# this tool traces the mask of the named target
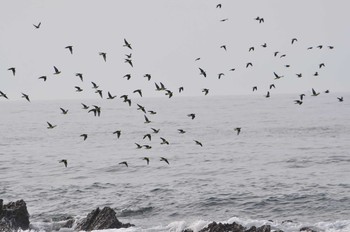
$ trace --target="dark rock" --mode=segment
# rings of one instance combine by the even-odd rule
[[[0,231],[8,231],[9,227],[11,232],[11,230],[19,230],[17,229],[27,230],[29,227],[29,214],[27,210],[26,203],[22,200],[20,200],[15,202],[11,202],[7,204],[3,205],[3,200],[0,200],[0,222],[1,220],[0,227]]]
[[[271,226],[269,225],[265,225],[257,228],[254,226],[253,226],[249,229],[244,231],[247,232],[270,232],[271,230]]]
[[[199,231],[202,232],[244,232],[245,230],[245,228],[241,225],[234,222],[231,224],[224,223],[226,224],[219,223],[213,222],[212,222],[205,228]]]
[[[193,230],[192,229],[188,229],[188,228],[182,231],[183,232],[193,232]]]
[[[74,223],[74,219],[70,219],[66,221],[65,224],[62,225],[62,228],[72,228]]]
[[[124,224],[119,221],[116,216],[116,212],[112,209],[109,207],[105,207],[101,210],[98,208],[89,213],[86,218],[77,223],[75,230],[81,230],[88,231],[102,229],[110,229],[127,228],[133,226],[135,226],[129,223]]]
[[[318,232],[316,230],[312,229],[309,227],[303,227],[299,230],[302,232]]]

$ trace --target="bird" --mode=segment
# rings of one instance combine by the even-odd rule
[[[127,74],[123,76],[123,78],[127,78],[128,81],[131,77],[131,74]]]
[[[325,67],[325,65],[326,64],[323,63],[319,64],[319,68]]]
[[[148,166],[149,164],[149,158],[148,157],[144,157],[143,159],[142,157],[142,160],[146,160]]]
[[[128,163],[125,161],[121,162],[118,164],[123,164],[127,167],[128,167]]]
[[[178,131],[181,135],[182,134],[186,133],[186,131],[182,129],[178,129]]]
[[[155,132],[155,134],[159,133],[160,129],[151,128],[154,134]]]
[[[279,57],[281,58],[286,57],[286,54],[284,54]]]
[[[319,75],[318,72],[316,72],[312,75],[317,76]]]
[[[219,47],[222,48],[226,51],[227,51],[226,45],[223,45]]]
[[[33,24],[33,26],[37,29],[39,29],[41,25],[41,23],[40,21],[37,25]]]
[[[51,123],[47,122],[48,126],[47,129],[52,129],[56,127],[58,125],[52,125]]]
[[[323,45],[319,45],[318,47],[317,45],[317,48],[322,49],[323,47]]]
[[[269,90],[265,96],[267,98],[271,97],[270,96],[270,93]]]
[[[160,161],[164,161],[165,162],[169,165],[169,161],[165,158],[163,157],[159,157],[161,158]]]
[[[343,102],[343,97],[337,97],[337,98],[339,102]]]
[[[83,107],[83,109],[88,109],[90,107],[82,103],[81,104]]]
[[[68,108],[67,110],[62,108],[60,108],[62,112],[62,114],[67,114],[68,112]]]
[[[125,59],[124,63],[129,63],[132,68],[133,66],[133,64],[131,59]]]
[[[186,116],[191,117],[192,120],[197,116],[193,113],[189,114]]]
[[[66,46],[65,49],[69,49],[70,53],[73,54],[73,46]]]
[[[241,127],[238,127],[234,128],[234,131],[237,131],[237,135],[239,135],[241,131]]]
[[[29,103],[30,101],[29,96],[26,94],[22,93],[22,98],[25,98]]]
[[[334,46],[328,46],[329,49],[334,49]]]
[[[248,51],[251,52],[249,51],[254,51],[254,47],[250,47]]]
[[[179,92],[180,94],[183,90],[184,92],[184,87],[179,87]]]
[[[286,64],[285,67],[288,68],[291,66],[288,64]]]
[[[142,97],[142,90],[141,89],[137,89],[133,91],[133,93],[137,93],[141,96],[139,97]]]
[[[76,92],[82,92],[84,90],[79,87],[80,86],[75,86],[76,90]]]
[[[124,102],[128,103],[129,106],[131,106],[131,100],[129,99],[125,99]]]
[[[145,134],[143,137],[143,139],[148,138],[150,142],[151,140],[151,134]]]
[[[300,100],[294,100],[295,104],[297,104],[301,105],[303,102]]]
[[[136,149],[141,149],[142,147],[143,146],[137,143],[134,144],[137,146]]]
[[[138,107],[137,110],[141,110],[142,111],[146,114],[146,112],[145,107],[140,105],[141,104],[137,104]]]
[[[103,97],[103,95],[102,90],[97,90],[94,92],[99,94],[102,99]]]
[[[132,53],[128,54],[125,54],[125,56],[129,59],[133,58],[132,57]]]
[[[275,85],[273,84],[272,83],[269,87],[269,89],[275,88]]]
[[[132,50],[131,44],[129,43],[128,42],[125,38],[124,40],[124,44],[123,47],[127,47]]]
[[[4,97],[4,98],[8,99],[7,95],[1,91],[0,92],[0,97]]]
[[[302,73],[298,73],[300,74],[296,74],[298,78],[301,78],[302,77]]]
[[[95,89],[98,89],[99,86],[94,82],[92,82],[90,83],[94,86],[91,88]]]
[[[67,167],[68,163],[66,159],[63,159],[58,162],[60,163],[64,163],[65,167]]]
[[[79,77],[82,82],[83,82],[83,74],[81,73],[76,73],[75,76]]]
[[[216,8],[221,8],[222,6],[222,4],[218,4],[217,3]]]
[[[299,41],[295,38],[293,38],[291,42],[292,45],[293,43]]]
[[[169,95],[168,96],[170,99],[173,95],[173,92],[169,90],[166,90],[166,91],[165,95]]]
[[[276,57],[279,52],[277,50],[275,53],[274,51],[274,56]]]
[[[37,79],[43,79],[45,83],[46,79],[47,81],[47,76],[42,76]]]
[[[151,79],[151,74],[145,74],[144,77],[147,78],[148,81],[152,80]]]
[[[52,74],[57,75],[61,73],[61,70],[60,72],[56,66],[54,66],[54,68],[55,72]]]
[[[112,133],[117,135],[117,137],[118,139],[121,135],[121,131],[119,130],[115,131]]]
[[[220,78],[225,75],[224,73],[219,73],[218,75],[218,79],[222,79]]]
[[[205,78],[207,76],[205,71],[201,68],[199,68],[200,72],[200,75],[203,75]]]
[[[144,149],[151,149],[153,147],[149,145],[144,145],[142,146],[146,148]]]
[[[265,43],[261,45],[264,49],[265,48],[267,47],[267,44]]]
[[[308,47],[307,50],[309,50],[313,49],[313,47]]]
[[[108,91],[107,95],[108,93],[108,95],[107,99],[111,99],[110,100],[115,98],[117,96],[115,95],[111,96],[113,95]]]
[[[106,63],[106,53],[104,52],[99,52],[99,55],[103,57],[103,58]]]
[[[256,91],[257,91],[257,86],[254,86],[253,88],[253,92]]]
[[[146,117],[148,116],[144,115],[145,121],[144,123],[151,123],[151,121]]]
[[[274,73],[275,79],[279,79],[283,77],[284,76],[279,76],[275,71]]]
[[[99,117],[101,113],[101,107],[94,105],[93,104],[94,108],[89,110],[88,113],[91,112],[95,113],[94,114],[94,116],[98,116]]]
[[[80,137],[83,137],[84,141],[87,139],[88,135],[86,134],[81,134]]]
[[[247,69],[250,65],[252,68],[253,64],[250,62],[249,61],[246,65],[246,67]]]
[[[202,147],[203,146],[202,143],[196,140],[193,141],[198,145]]]
[[[202,93],[203,91],[206,96],[209,92],[209,89],[205,88],[203,90],[202,88]]]
[[[235,71],[235,68],[233,68],[228,71]]]
[[[198,61],[202,58],[199,57],[194,60],[197,61]]]
[[[16,72],[16,68],[14,67],[8,68],[9,71],[12,71],[13,76],[15,76]]]
[[[327,90],[326,89],[325,93],[329,93],[331,91]]]
[[[300,94],[299,96],[301,101],[302,101],[305,96],[305,94]]]
[[[148,110],[149,113],[155,115],[153,114],[157,114],[158,113],[152,110]]]
[[[165,139],[162,137],[159,138],[162,140],[161,144],[165,144],[169,145],[169,142]]]
[[[312,87],[312,95],[310,96],[318,96],[320,93],[319,92],[317,93]]]
[[[222,22],[228,21],[228,18],[226,18],[224,19],[219,20]]]

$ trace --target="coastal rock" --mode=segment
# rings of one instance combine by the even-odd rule
[[[29,214],[27,210],[26,203],[22,200],[17,201],[15,202],[11,202],[7,204],[4,205],[2,199],[0,199],[0,231],[11,231],[21,229],[26,231],[29,227],[30,222],[29,221]]]
[[[97,208],[87,215],[87,217],[78,222],[76,227],[75,230],[80,230],[89,231],[93,230],[110,229],[127,228],[133,226],[135,226],[129,223],[124,224],[119,221],[116,216],[116,212],[112,209],[109,207],[104,207],[103,209]]]
[[[247,229],[241,225],[237,223],[234,222],[230,224],[224,223],[226,224],[213,222],[206,227],[199,231],[200,232],[269,232],[272,230],[271,229],[270,225],[266,225],[256,228],[258,227],[252,226],[251,228]],[[187,229],[183,231],[186,232],[192,232],[192,230],[191,229]]]
[[[317,232],[317,231],[309,227],[303,227],[299,230],[302,232]]]

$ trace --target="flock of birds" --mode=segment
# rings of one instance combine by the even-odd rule
[[[83,103],[81,103],[83,109],[97,117],[101,116],[101,106],[95,105],[89,106]],[[143,106],[137,103],[137,110],[140,110],[144,115],[144,123],[148,124],[152,122],[147,115],[153,115],[158,113],[152,110],[148,110]],[[173,98],[174,92],[166,87],[162,82],[158,83],[155,82],[155,91],[163,91],[168,98]],[[94,82],[91,82],[92,88],[100,98],[104,98],[103,90],[99,88],[99,85]],[[158,134],[161,129],[151,128],[152,132],[143,136],[143,139],[147,139],[151,142],[152,134]],[[125,55],[124,62],[133,68],[132,53]],[[121,95],[120,97],[124,102],[130,106],[132,106],[132,101],[128,95]],[[301,105],[303,102],[305,94],[300,94],[298,98],[293,103]],[[125,38],[123,46],[124,47],[129,51],[132,51],[132,45]],[[203,67],[199,67],[199,75],[205,78],[207,77],[207,73]],[[284,58],[288,54],[283,54],[276,50],[273,54],[274,57]],[[142,148],[149,149],[153,148],[149,145],[142,145],[135,143],[137,150]],[[104,62],[107,62],[107,52],[98,52]],[[106,99],[111,100],[115,99],[117,96],[108,91]],[[271,97],[270,92],[272,88],[276,88],[274,84],[271,84],[265,96],[267,98]],[[74,47],[71,45],[65,47],[72,56],[74,53]],[[335,47],[331,46],[318,45],[315,48],[320,49],[327,48],[331,50]],[[160,137],[162,146],[171,144],[165,138]],[[62,73],[56,66],[52,66],[54,70],[53,75],[58,75]],[[53,129],[58,126],[47,121],[47,129]],[[282,78],[285,76],[273,72],[275,81]],[[143,97],[142,89],[137,89],[132,92],[142,97]],[[122,135],[122,130],[117,130],[112,133],[118,138]],[[21,93],[23,98],[27,101],[31,102],[29,95],[25,93]],[[196,117],[196,113],[190,113],[186,115],[193,121]],[[84,82],[84,76],[81,72],[74,75]],[[58,163],[63,163],[66,168],[68,165],[68,159],[61,159]],[[16,67],[7,68],[13,74],[11,75],[16,76]],[[264,18],[260,17],[253,18],[259,23],[264,23]],[[321,93],[312,88],[312,92],[311,96],[317,96]],[[170,164],[169,160],[161,156],[159,160],[164,162],[169,165]],[[0,90],[0,97],[8,99],[8,95]],[[244,68],[249,68],[253,67],[253,62],[247,62]],[[142,158],[148,166],[150,162],[150,157],[144,157]],[[208,95],[210,90],[207,88],[203,88],[202,91],[204,95]],[[41,29],[41,22],[33,25],[36,30]],[[238,136],[241,132],[241,127],[233,128]],[[202,147],[203,145],[199,140],[193,140],[194,144]],[[88,134],[85,133],[80,135],[84,141],[88,139]],[[79,86],[74,86],[76,92],[81,92],[84,90]],[[60,108],[62,114],[66,115],[69,111],[68,109]],[[150,73],[143,76],[149,81],[151,81],[152,77]],[[47,76],[40,76],[38,79],[46,82],[48,78]],[[127,167],[129,166],[127,161],[122,161],[118,163]],[[292,45],[298,42],[298,38],[292,38],[291,45]],[[122,77],[130,80],[132,74],[126,74]],[[184,87],[182,86],[177,89],[179,94],[184,91]],[[218,74],[218,79],[220,79],[226,75],[222,72]],[[304,74],[300,73],[296,73],[296,78],[302,78]],[[220,49],[227,51],[227,45],[221,45]],[[178,129],[178,133],[183,134],[187,132],[182,129]],[[248,52],[253,52],[256,47],[249,47]],[[318,67],[320,69],[325,67],[325,63],[321,63]],[[258,86],[253,86],[252,89],[253,92],[258,90]],[[343,97],[337,97],[339,102],[343,102]],[[224,22],[228,20],[228,18],[220,19],[220,22]],[[220,9],[223,4],[217,4],[216,8]],[[266,48],[268,44],[265,43],[260,46]],[[316,71],[313,75],[316,77],[320,74]],[[196,62],[202,58],[198,57],[194,61]],[[314,49],[314,47],[308,47],[307,50]],[[228,71],[234,71],[237,69],[233,68]],[[290,65],[285,65],[286,69],[290,67]],[[329,93],[329,90],[325,90],[324,93]]]

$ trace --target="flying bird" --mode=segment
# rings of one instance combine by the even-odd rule
[[[151,123],[151,121],[146,117],[148,116],[144,115],[145,121],[144,123]]]
[[[297,104],[301,105],[303,102],[300,100],[294,100],[295,104]]]
[[[66,46],[65,49],[69,49],[70,53],[73,54],[73,46]]]
[[[26,94],[22,93],[22,98],[25,98],[29,103],[30,101],[29,96]]]
[[[202,147],[203,146],[202,143],[196,140],[193,141],[198,145]]]
[[[257,86],[254,86],[253,88],[253,92],[256,91],[257,91]]]
[[[322,49],[323,47],[323,45],[319,45],[318,47],[317,45],[317,48]]]
[[[225,75],[224,73],[219,73],[218,75],[218,79],[222,79],[220,78]]]
[[[325,67],[325,65],[326,64],[323,63],[319,64],[319,68]]]
[[[203,90],[202,88],[202,93],[203,91],[206,96],[209,92],[209,89],[205,88]]]
[[[269,87],[269,89],[275,88],[275,85],[273,84],[272,83]]]
[[[334,49],[334,46],[328,46],[329,49]]]
[[[234,131],[237,131],[237,135],[239,135],[241,131],[241,128],[240,127],[236,127],[235,129],[234,127]]]
[[[343,102],[343,97],[337,97],[337,98],[339,102]]]
[[[284,76],[279,76],[275,71],[274,73],[275,79],[279,79],[283,77]]]
[[[59,109],[63,112],[61,113],[65,115],[68,113],[68,109],[61,108]]]
[[[182,129],[178,129],[178,132],[181,134],[183,134],[187,132]]]
[[[37,29],[39,29],[41,25],[41,23],[40,21],[37,25],[33,24],[33,26]]]
[[[293,38],[291,42],[292,45],[293,43],[299,41],[295,38]]]
[[[274,56],[276,57],[278,55],[279,51],[275,51],[277,52],[274,52]]]
[[[123,47],[127,47],[132,50],[131,44],[129,43],[128,42],[125,38],[124,40],[124,44]]]
[[[82,103],[81,104],[83,107],[83,109],[88,109],[90,107]]]
[[[134,144],[137,146],[136,149],[141,149],[142,147],[143,146],[137,143]]]
[[[47,129],[52,129],[56,127],[58,125],[52,125],[51,123],[47,122],[48,126]]]
[[[146,148],[144,149],[151,149],[153,147],[149,145],[144,145],[142,146]]]
[[[52,74],[57,75],[61,73],[61,70],[60,72],[56,66],[54,66],[54,68],[55,72]]]
[[[305,96],[305,94],[300,94],[299,96],[301,101],[302,101]]]
[[[121,131],[119,130],[115,131],[112,133],[117,135],[117,137],[118,139],[121,135]]]
[[[166,91],[165,95],[169,95],[168,96],[170,99],[173,95],[173,92],[169,90],[166,90]]]
[[[16,68],[14,67],[8,68],[9,71],[12,71],[13,76],[15,76],[16,72]]]
[[[253,64],[250,62],[249,61],[246,65],[246,67],[247,69],[250,65],[252,68]]]
[[[319,92],[317,93],[312,87],[312,95],[310,96],[318,96],[320,93]]]
[[[133,64],[131,59],[125,59],[124,63],[129,63],[132,68],[133,66]]]
[[[47,76],[42,76],[37,79],[43,79],[45,83],[46,79],[47,81]]]
[[[270,96],[270,93],[269,90],[265,96],[267,98],[271,97]]]
[[[145,134],[143,137],[143,139],[148,138],[150,142],[151,140],[151,134]]]
[[[286,57],[286,54],[284,54],[279,57],[281,58]]]
[[[154,134],[155,132],[155,134],[159,133],[160,129],[151,128]]]
[[[301,78],[302,77],[302,73],[298,73],[300,74],[296,74],[298,78]]]
[[[82,92],[84,90],[79,87],[80,86],[75,86],[76,90],[76,92]]]
[[[191,117],[192,120],[197,116],[193,113],[189,114],[186,116]]]
[[[111,99],[110,100],[115,98],[116,96],[117,95],[112,95],[108,90],[108,95],[107,99]]]
[[[179,92],[180,94],[183,90],[184,92],[184,87],[179,87]]]
[[[137,104],[138,107],[137,110],[141,110],[142,111],[146,114],[146,112],[145,107],[140,105],[141,104]]]
[[[0,92],[0,97],[4,97],[4,98],[8,99],[7,95],[1,91]]]
[[[118,163],[124,165],[127,167],[128,167],[128,163],[125,161]]]
[[[102,99],[103,97],[102,90],[97,90],[94,92],[99,94]]]
[[[155,115],[153,114],[157,114],[158,113],[152,110],[148,110],[149,113]]]
[[[83,74],[81,73],[76,73],[75,76],[79,77],[82,82],[83,82]]]
[[[127,74],[123,76],[123,78],[127,78],[128,81],[131,77],[131,74]]]
[[[163,157],[161,157],[160,161],[164,161],[165,162],[169,165],[169,163],[167,159]]]
[[[142,90],[141,89],[137,89],[133,91],[133,93],[137,93],[141,96],[139,97],[142,97]]]
[[[68,163],[66,159],[63,159],[58,162],[60,163],[64,163],[65,167],[67,167]]]
[[[228,21],[228,18],[226,18],[224,19],[219,20],[222,22]]]
[[[319,75],[318,72],[316,72],[312,75],[317,76]]]
[[[216,8],[221,8],[222,6],[222,4],[218,4],[217,3]]]
[[[92,82],[90,83],[94,86],[91,88],[95,89],[98,89],[99,86],[94,82]]]
[[[146,160],[147,164],[148,166],[149,164],[149,158],[147,157],[145,157],[141,160]]]
[[[226,51],[227,51],[226,46],[227,45],[223,45],[219,47],[222,48]]]
[[[129,59],[133,58],[132,57],[132,53],[128,54],[125,54],[125,56]]]
[[[87,139],[88,135],[86,134],[81,134],[80,137],[83,137],[84,141]]]
[[[106,63],[106,53],[104,52],[99,52],[99,55],[103,57],[103,58]]]
[[[254,47],[250,47],[248,51],[251,52],[249,51],[254,51]]]
[[[327,90],[326,89],[325,93],[329,93],[331,91]]]
[[[261,45],[264,49],[265,48],[267,47],[267,44],[265,43]]]
[[[151,79],[151,74],[145,74],[144,77],[147,78],[148,81],[152,80]]]
[[[161,144],[165,144],[169,145],[169,142],[165,139],[161,137],[159,138],[162,140]]]
[[[204,75],[202,76],[206,77],[206,72],[201,68],[199,68],[200,72],[200,75]]]

